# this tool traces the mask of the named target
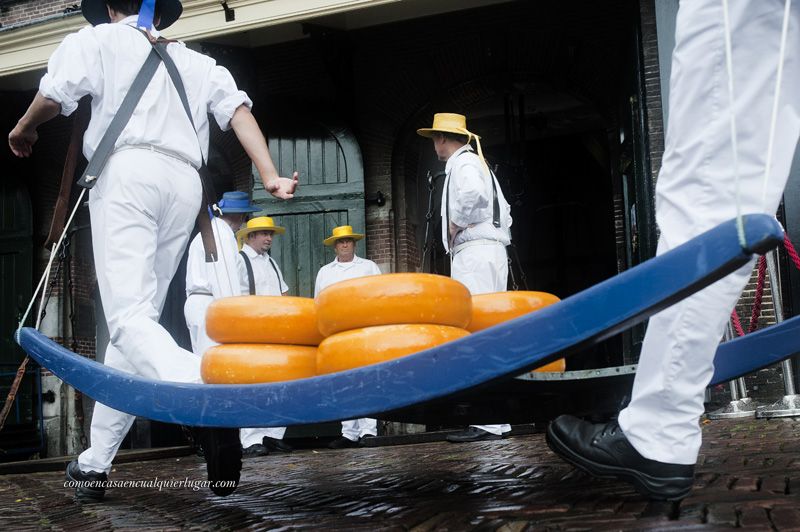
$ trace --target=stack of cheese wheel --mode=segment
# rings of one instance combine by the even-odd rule
[[[278,296],[238,296],[216,300],[209,306],[206,316],[207,335],[213,340],[222,344],[211,348],[204,353],[201,364],[201,375],[205,383],[218,384],[246,384],[285,381],[311,377],[316,374],[316,362],[317,348],[322,338],[317,327],[316,312],[313,298]]]
[[[317,373],[323,375],[399,358],[461,338],[470,333],[465,329],[471,318],[471,295],[464,285],[447,277],[437,275],[416,273],[400,273],[361,277],[333,284],[320,292],[316,299],[319,331],[326,337],[319,345],[317,360]]]
[[[560,301],[558,297],[548,293],[531,291],[509,291],[476,295],[472,297],[472,319],[467,329],[471,332],[476,332],[491,327],[545,307]],[[563,358],[536,369],[537,372],[563,372],[567,366]]]

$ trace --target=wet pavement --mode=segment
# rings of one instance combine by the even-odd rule
[[[742,527],[758,530],[800,530],[800,419],[771,420],[732,420],[704,422],[704,444],[699,461],[693,493],[679,505],[646,500],[626,485],[610,480],[594,480],[559,460],[545,445],[543,434],[517,436],[498,441],[456,445],[445,442],[338,450],[305,450],[246,460],[240,487],[231,497],[218,498],[204,488],[118,488],[108,491],[104,504],[79,504],[64,487],[61,472],[0,475],[0,529],[5,530],[44,529],[48,530],[211,529],[464,530],[613,530],[726,529]],[[205,480],[205,466],[201,458],[189,456],[116,465],[112,480]]]

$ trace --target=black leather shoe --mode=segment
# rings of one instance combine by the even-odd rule
[[[351,440],[343,436],[332,441],[328,446],[328,448],[333,449],[354,448],[359,446],[359,442]]]
[[[281,439],[274,438],[267,436],[263,436],[263,446],[272,451],[282,452],[285,453],[289,453],[293,451],[293,447]]]
[[[239,428],[198,428],[197,432],[199,441],[202,445],[207,466],[207,472],[212,492],[220,496],[228,496],[235,491],[239,483],[242,464],[242,450],[239,438]]]
[[[571,416],[562,415],[549,425],[546,435],[547,443],[552,450],[567,461],[594,476],[606,478],[616,478],[630,483],[641,493],[651,498],[661,500],[679,500],[687,496],[692,487],[694,478],[694,465],[669,464],[645,458],[632,446],[616,421],[605,424],[593,424]]]
[[[75,483],[75,495],[78,500],[84,502],[99,502],[103,500],[106,489],[104,484],[108,479],[106,472],[100,473],[93,471],[85,472],[81,471],[77,460],[73,460],[68,464],[65,474],[67,481]]]
[[[375,441],[376,436],[372,434],[365,434],[359,438],[358,444],[362,447],[371,447],[376,446],[376,439]]]
[[[265,456],[269,455],[269,449],[261,444],[254,444],[243,449],[242,454],[243,459],[256,457]]]
[[[503,439],[501,435],[497,435],[476,427],[469,427],[464,431],[446,436],[446,440],[453,443],[458,443],[473,442],[495,440]]]

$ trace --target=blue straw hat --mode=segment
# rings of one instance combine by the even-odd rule
[[[261,211],[261,208],[251,203],[247,193],[239,191],[234,191],[230,192],[225,192],[222,198],[217,204],[223,214],[244,213],[253,213]]]

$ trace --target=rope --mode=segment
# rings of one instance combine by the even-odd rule
[[[736,118],[734,108],[734,93],[732,59],[731,35],[728,4],[728,0],[722,0],[723,11],[725,53],[725,59],[728,81],[727,85],[728,89],[730,124],[731,146],[733,154],[733,165],[735,186],[736,208],[736,222],[737,234],[740,246],[745,249],[747,248],[746,238],[745,236],[741,211],[740,188],[740,180],[737,137]]]
[[[772,109],[766,162],[762,188],[762,211],[766,211],[766,191],[771,167],[775,133],[778,111],[783,73],[783,65],[785,56],[785,52],[791,3],[791,0],[786,0],[785,5],[783,19],[777,72],[775,90]]]
[[[748,327],[747,333],[751,333],[758,328],[758,321],[761,314],[767,267],[766,255],[762,255],[759,260],[758,267],[758,273],[756,289],[750,320]],[[734,307],[731,313],[731,321],[737,336],[743,336],[746,334],[740,320],[738,313]]]
[[[79,208],[82,203],[83,197],[87,189],[82,188],[80,195],[71,213],[59,238],[51,250],[51,255],[44,272],[21,319],[18,325],[18,330],[22,328],[30,312],[38,294],[42,287],[49,279],[51,268],[56,255]],[[41,312],[45,309],[40,306],[40,311],[39,316],[34,327],[38,329],[41,323]],[[44,293],[41,301],[44,302]]]
[[[25,373],[30,357],[26,355],[19,367],[10,388],[3,407],[0,411],[0,431],[2,431],[15,399],[20,385]],[[37,319],[37,328],[46,313],[46,306],[52,293],[55,282],[60,276],[61,267],[66,256],[63,252],[59,254],[59,260],[55,276],[49,283],[47,290],[43,291],[42,304],[39,315]],[[58,244],[54,247],[53,258],[55,255],[55,250]],[[49,269],[52,265],[52,259],[48,266]],[[23,324],[28,315],[20,322]],[[31,305],[35,299],[35,294]],[[30,311],[30,304],[28,309]]]
[[[736,219],[737,235],[741,246],[745,249],[747,248],[741,209],[741,194],[736,121],[734,106],[734,92],[732,58],[731,33],[728,0],[722,0],[724,29],[725,53],[725,59],[728,81],[728,87],[731,143],[733,154],[733,164],[735,183],[736,211]],[[778,111],[788,28],[791,0],[786,0],[784,10],[776,80],[768,141],[767,155],[762,190],[762,211],[766,206],[766,192],[771,166],[771,162]]]
[[[733,324],[735,330],[738,336],[744,336],[745,334],[744,330],[741,323],[740,319],[736,310],[734,309],[731,315],[731,320]]]
[[[786,250],[788,255],[792,261],[795,266],[800,270],[800,258],[787,233],[784,233],[784,246]]]

